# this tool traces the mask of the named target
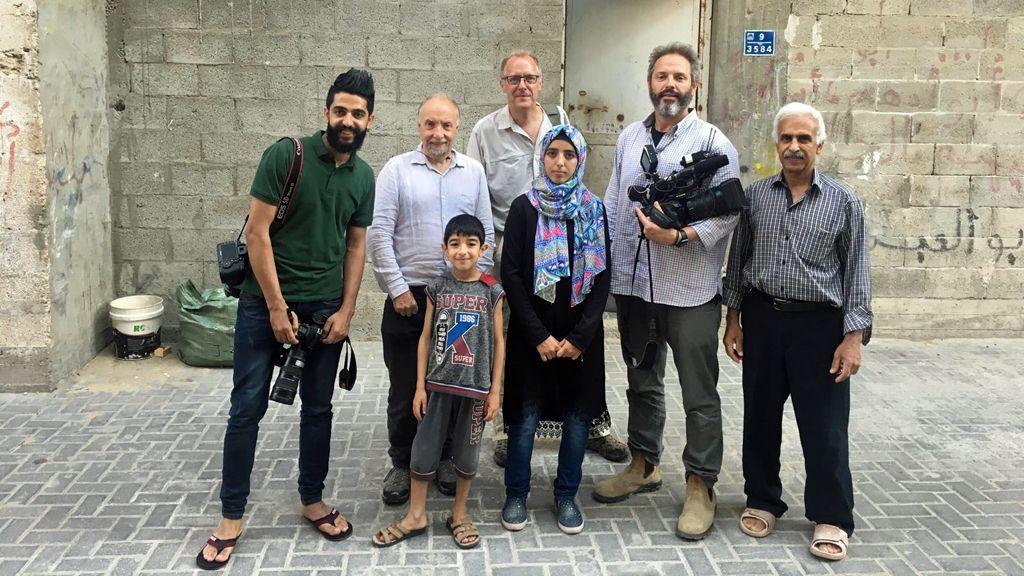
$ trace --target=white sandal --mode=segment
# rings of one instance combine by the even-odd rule
[[[835,561],[846,559],[848,547],[848,536],[846,532],[836,526],[827,524],[816,524],[810,546],[810,553],[819,558]],[[822,544],[832,544],[840,548],[840,552],[828,552],[818,547]]]
[[[751,508],[746,508],[741,515],[739,524],[741,531],[749,536],[756,538],[764,538],[772,533],[776,520],[776,516],[767,511]],[[748,518],[757,520],[764,523],[765,527],[760,530],[752,530],[747,527],[743,521]]]

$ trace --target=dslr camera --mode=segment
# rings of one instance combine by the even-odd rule
[[[274,364],[280,368],[270,393],[270,400],[284,404],[291,405],[299,388],[308,356],[320,343],[324,336],[323,325],[327,318],[323,313],[317,313],[313,315],[311,323],[300,322],[295,334],[298,344],[287,347],[281,346],[274,358]]]
[[[633,185],[628,188],[629,199],[640,203],[642,212],[657,225],[663,228],[681,229],[693,222],[725,214],[738,212],[745,207],[745,195],[739,179],[731,178],[712,188],[701,190],[704,183],[720,168],[728,165],[728,156],[721,154],[713,154],[707,151],[700,151],[684,156],[680,162],[681,168],[663,179],[657,175],[658,159],[655,146],[646,145],[641,156],[641,166],[648,181],[646,185]],[[661,210],[654,206],[657,201]]]

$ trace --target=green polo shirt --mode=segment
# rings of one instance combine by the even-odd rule
[[[271,231],[271,241],[280,288],[285,299],[289,303],[329,300],[341,297],[343,289],[343,271],[346,246],[346,234],[348,226],[369,227],[372,221],[374,202],[374,175],[368,164],[353,153],[347,163],[337,166],[322,139],[322,130],[301,139],[305,150],[300,181],[293,195],[291,208],[283,225]],[[270,146],[264,152],[252,184],[250,196],[269,204],[278,204],[291,162],[294,145],[288,140],[282,140]],[[251,269],[242,286],[243,293],[263,295]]]

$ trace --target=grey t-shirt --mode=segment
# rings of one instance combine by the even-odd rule
[[[427,295],[434,307],[426,384],[428,390],[477,399],[486,399],[491,383],[491,364],[493,353],[493,311],[504,296],[504,290],[492,276],[484,273],[478,281],[466,282],[455,279],[449,271],[426,285]]]

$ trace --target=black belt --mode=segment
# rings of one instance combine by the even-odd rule
[[[802,312],[822,310],[840,310],[830,303],[824,302],[816,302],[779,298],[770,295],[755,289],[750,292],[758,296],[772,305],[775,310],[785,312]]]

